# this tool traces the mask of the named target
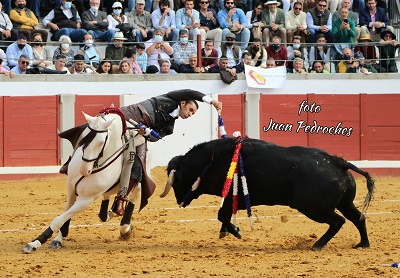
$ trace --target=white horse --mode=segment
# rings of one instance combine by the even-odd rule
[[[59,233],[51,243],[50,248],[58,249],[62,247],[62,239],[68,235],[70,219],[78,213],[86,208],[103,194],[103,200],[99,216],[102,221],[107,221],[112,217],[112,213],[107,213],[108,207],[109,197],[117,192],[123,166],[123,151],[126,145],[123,136],[126,129],[126,123],[122,114],[119,109],[111,108],[103,110],[98,116],[93,117],[83,113],[88,123],[88,127],[83,132],[79,144],[74,153],[68,167],[67,190],[67,200],[64,213],[54,218],[49,227],[38,237],[23,247],[22,252],[29,253],[36,250],[51,237],[54,232],[59,231]],[[131,233],[131,228],[130,223],[135,201],[141,195],[141,189],[139,185],[131,193],[128,197],[129,201],[128,206],[122,219],[120,228],[121,238],[126,239]],[[145,139],[135,131],[128,131],[134,148],[144,143]]]

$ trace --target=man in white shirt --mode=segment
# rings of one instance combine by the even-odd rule
[[[166,41],[170,41],[171,46],[178,41],[179,35],[179,31],[176,27],[175,13],[169,6],[169,0],[159,0],[159,9],[156,10],[151,14],[153,26],[155,28],[162,28],[164,36]]]
[[[286,12],[285,19],[285,27],[287,31],[287,42],[292,42],[295,35],[301,37],[301,44],[306,43],[307,39],[309,35],[309,31],[307,27],[306,17],[306,13],[302,11],[303,7],[303,6],[302,2],[295,2],[293,6],[293,9],[287,13]],[[345,1],[347,0],[342,0]]]
[[[197,45],[197,35],[200,34],[200,15],[198,11],[194,9],[194,0],[186,0],[185,3],[185,7],[178,10],[176,14],[176,25],[179,30],[183,30],[185,29],[189,30],[189,38],[192,39],[194,44]]]
[[[228,59],[228,67],[231,68],[239,64],[242,54],[241,48],[237,46],[234,45],[236,40],[236,36],[232,33],[228,33],[226,36],[226,42],[221,45],[221,47],[217,48],[218,54],[218,58],[225,57],[229,58]]]
[[[155,73],[159,71],[160,67],[159,62],[162,60],[170,60],[170,57],[173,53],[173,48],[167,43],[163,40],[164,36],[164,29],[160,28],[156,28],[153,34],[153,38],[149,40],[145,43],[145,50],[148,56],[147,68],[146,73]]]

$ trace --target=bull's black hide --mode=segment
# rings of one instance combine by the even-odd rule
[[[355,247],[369,248],[369,242],[366,230],[365,217],[353,204],[356,192],[356,184],[352,175],[348,170],[350,169],[364,176],[367,180],[368,193],[364,204],[363,213],[366,210],[372,197],[374,189],[374,182],[367,172],[362,171],[354,165],[341,158],[331,155],[320,149],[296,146],[290,147],[283,147],[256,139],[243,139],[241,153],[243,159],[250,197],[251,205],[285,205],[298,210],[309,218],[320,223],[327,223],[329,227],[328,231],[314,244],[313,249],[318,250],[325,246],[330,239],[339,231],[346,218],[352,222],[360,232],[361,240]],[[168,165],[168,174],[175,172],[172,186],[176,195],[177,204],[181,204],[193,184],[206,167],[209,167],[198,188],[183,206],[188,205],[193,198],[197,198],[202,194],[221,196],[223,187],[231,161],[236,144],[235,139],[227,138],[200,144],[194,147],[187,154],[173,158]],[[230,222],[232,214],[232,188],[218,214],[218,218],[222,223],[220,237],[224,236],[229,232],[240,238],[240,229]],[[244,197],[239,195],[239,209],[245,209]],[[344,217],[336,213],[335,209],[341,212]]]

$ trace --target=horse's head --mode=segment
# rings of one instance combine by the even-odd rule
[[[94,167],[102,156],[108,140],[109,138],[109,129],[114,120],[114,118],[107,120],[102,116],[100,115],[93,117],[82,112],[84,115],[88,123],[88,128],[89,130],[79,143],[79,146],[82,147],[82,160],[87,163],[82,163],[80,169],[80,173],[82,176],[86,176],[90,175]]]

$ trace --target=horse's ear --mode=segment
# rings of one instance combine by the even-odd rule
[[[102,123],[104,129],[107,129],[111,124],[114,120],[116,118],[112,118],[114,119],[108,120]]]
[[[93,117],[87,114],[82,111],[83,114],[86,120],[89,124],[89,125],[96,120],[96,117]]]

